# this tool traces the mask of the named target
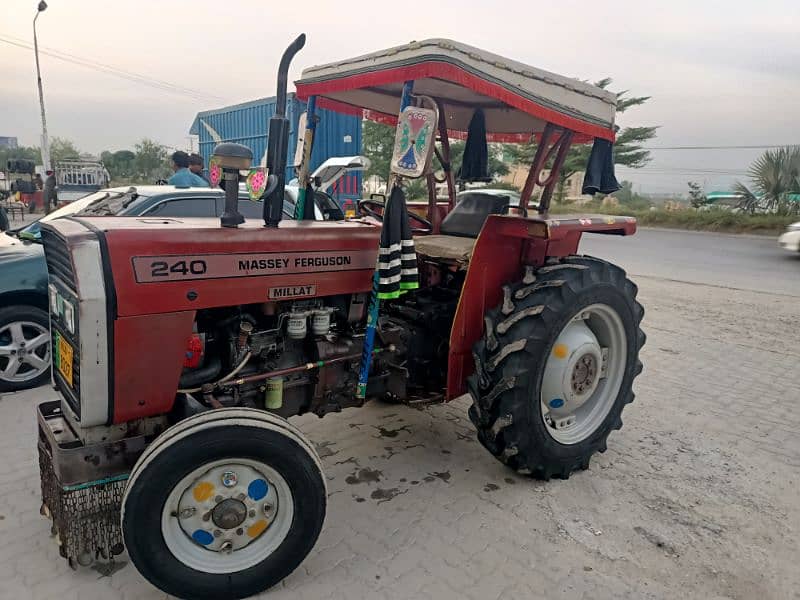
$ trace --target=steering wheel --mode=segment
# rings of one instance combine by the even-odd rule
[[[373,199],[363,199],[358,201],[358,212],[363,216],[369,216],[381,222],[383,221],[383,217],[382,213],[376,211],[375,208],[385,209],[386,204],[385,201]],[[425,218],[411,211],[408,211],[408,217],[425,226],[422,228],[416,228],[412,227],[412,231],[418,233],[430,233],[433,229],[432,223]]]

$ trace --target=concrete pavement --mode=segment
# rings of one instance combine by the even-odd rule
[[[320,450],[329,484],[328,520],[316,547],[297,571],[263,597],[271,599],[552,599],[685,598],[798,599],[800,510],[797,493],[800,464],[800,381],[796,299],[787,296],[672,282],[649,275],[638,279],[649,341],[642,354],[646,369],[636,383],[637,399],[624,413],[625,426],[609,438],[609,450],[567,481],[538,482],[519,477],[494,460],[475,440],[463,400],[422,410],[373,403],[320,419],[310,416],[294,419]],[[113,571],[88,568],[73,573],[59,556],[47,521],[40,516],[33,404],[54,395],[47,388],[0,398],[0,598],[73,600],[162,598],[122,555]],[[626,259],[637,266],[636,251]]]

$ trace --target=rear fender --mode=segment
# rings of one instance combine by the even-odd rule
[[[476,241],[451,329],[447,383],[447,399],[451,400],[466,392],[466,379],[474,370],[472,348],[483,333],[483,318],[486,311],[500,303],[503,295],[502,286],[521,279],[525,266],[541,267],[548,258],[565,256],[577,253],[582,234],[586,232],[616,235],[632,235],[636,230],[636,220],[632,217],[604,215],[560,215],[549,217],[524,218],[519,216],[491,215],[487,220]]]

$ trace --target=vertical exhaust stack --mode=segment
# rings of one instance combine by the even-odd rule
[[[301,34],[286,49],[281,59],[278,72],[276,112],[270,120],[269,125],[267,159],[267,166],[269,174],[269,179],[263,199],[263,216],[266,227],[277,227],[282,217],[288,144],[290,124],[286,114],[288,69],[291,62],[297,52],[304,47],[306,39],[305,34]]]

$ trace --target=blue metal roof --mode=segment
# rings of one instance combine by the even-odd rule
[[[191,126],[190,133],[199,136],[199,151],[206,166],[217,142],[236,142],[247,146],[253,151],[254,165],[265,164],[269,120],[275,113],[276,98],[269,97],[198,113]],[[350,156],[360,154],[362,149],[361,118],[318,109],[319,119],[311,161],[312,171],[326,159],[333,156]],[[290,123],[290,131],[288,149],[288,164],[292,165],[298,134],[297,128],[300,115],[307,106],[292,93],[287,97],[287,117]],[[341,185],[344,197],[360,197],[360,175],[352,174]],[[286,175],[288,181],[294,177],[294,168],[288,167]]]

